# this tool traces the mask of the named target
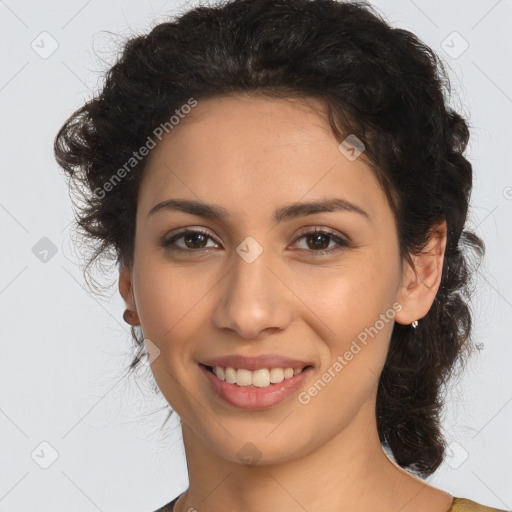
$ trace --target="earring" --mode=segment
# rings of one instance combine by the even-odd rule
[[[418,325],[418,320],[414,320],[416,321],[413,321],[411,325],[412,325],[413,328],[416,328]]]
[[[127,309],[126,309],[123,314],[123,320],[127,323],[131,325],[137,325],[133,323],[132,322],[133,313],[131,310]]]

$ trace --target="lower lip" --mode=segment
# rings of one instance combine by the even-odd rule
[[[244,387],[228,383],[214,375],[208,368],[200,364],[200,368],[218,395],[228,403],[236,407],[247,409],[262,409],[274,406],[282,402],[296,391],[299,387],[314,369],[313,367],[308,367],[299,374],[275,384],[271,384],[265,388],[249,387]]]

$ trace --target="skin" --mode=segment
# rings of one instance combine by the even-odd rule
[[[235,94],[201,101],[151,152],[140,187],[137,210],[134,267],[120,267],[119,290],[145,336],[161,350],[150,366],[160,390],[181,419],[189,474],[189,490],[177,501],[175,512],[183,512],[192,507],[201,512],[225,510],[311,512],[320,511],[447,512],[454,497],[401,469],[385,455],[378,438],[375,413],[377,386],[389,346],[394,321],[406,325],[427,315],[439,287],[446,240],[446,222],[437,227],[424,254],[414,257],[416,271],[400,260],[396,225],[386,197],[362,156],[351,162],[342,154],[328,124],[323,104],[316,99],[300,100]],[[298,391],[307,390],[351,345],[353,340],[388,310],[396,314],[308,404],[300,404],[296,393],[275,407],[251,412],[226,404],[212,391],[197,362],[217,355],[277,353],[314,363],[315,371]],[[271,218],[274,210],[290,203],[340,197],[362,207],[370,217],[347,211],[316,213],[277,223]],[[214,220],[178,211],[164,211],[148,217],[152,206],[171,198],[198,200],[224,207],[230,214],[223,220]],[[352,244],[323,256],[314,252],[339,247],[329,235],[318,242],[303,234],[316,227],[335,231],[335,236],[348,237]],[[210,236],[187,243],[185,237],[175,241],[175,251],[160,244],[181,228],[204,228]],[[248,264],[235,250],[248,235],[263,247],[263,254]],[[258,464],[244,464],[238,454],[249,442],[258,447]]]

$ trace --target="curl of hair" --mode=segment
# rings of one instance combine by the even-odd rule
[[[482,258],[485,246],[477,235],[465,229],[472,183],[472,165],[463,155],[470,135],[467,122],[446,104],[451,87],[441,59],[411,32],[390,26],[367,2],[324,0],[233,0],[217,6],[200,6],[153,28],[149,33],[129,38],[118,61],[108,70],[102,91],[70,116],[55,137],[54,155],[83,201],[78,212],[78,226],[96,250],[86,265],[113,249],[119,265],[133,265],[137,197],[146,157],[106,192],[105,185],[145,142],[154,130],[192,97],[198,100],[234,93],[303,98],[313,97],[324,100],[334,137],[340,142],[349,134],[355,134],[365,145],[364,157],[384,189],[396,221],[401,254],[406,262],[424,249],[435,226],[446,219],[448,231],[441,283],[432,307],[416,329],[406,325],[394,324],[388,357],[379,381],[376,409],[379,438],[400,466],[424,478],[434,472],[444,459],[446,442],[440,430],[441,390],[471,350],[470,279],[473,273],[469,249]],[[131,327],[136,349],[144,342]],[[133,370],[140,361],[137,355],[130,366]]]

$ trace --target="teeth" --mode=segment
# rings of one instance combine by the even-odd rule
[[[252,371],[245,369],[236,369],[232,367],[223,368],[219,366],[215,366],[212,371],[219,379],[224,380],[228,383],[244,387],[257,387],[261,388],[281,382],[285,379],[288,379],[302,372],[303,368],[273,368],[269,369],[265,368]]]
[[[269,382],[272,383],[278,383],[283,381],[286,377],[286,376],[290,377],[290,373],[292,377],[293,375],[293,370],[290,368],[285,369],[279,368],[273,368],[269,370]],[[288,370],[288,372],[285,371]],[[291,372],[289,371],[292,370]]]
[[[252,372],[248,370],[244,369],[238,369],[236,372],[236,383],[241,386],[248,386],[252,384],[252,378],[254,373],[255,384],[254,382],[254,386],[259,380],[256,375],[257,371],[256,372]]]

